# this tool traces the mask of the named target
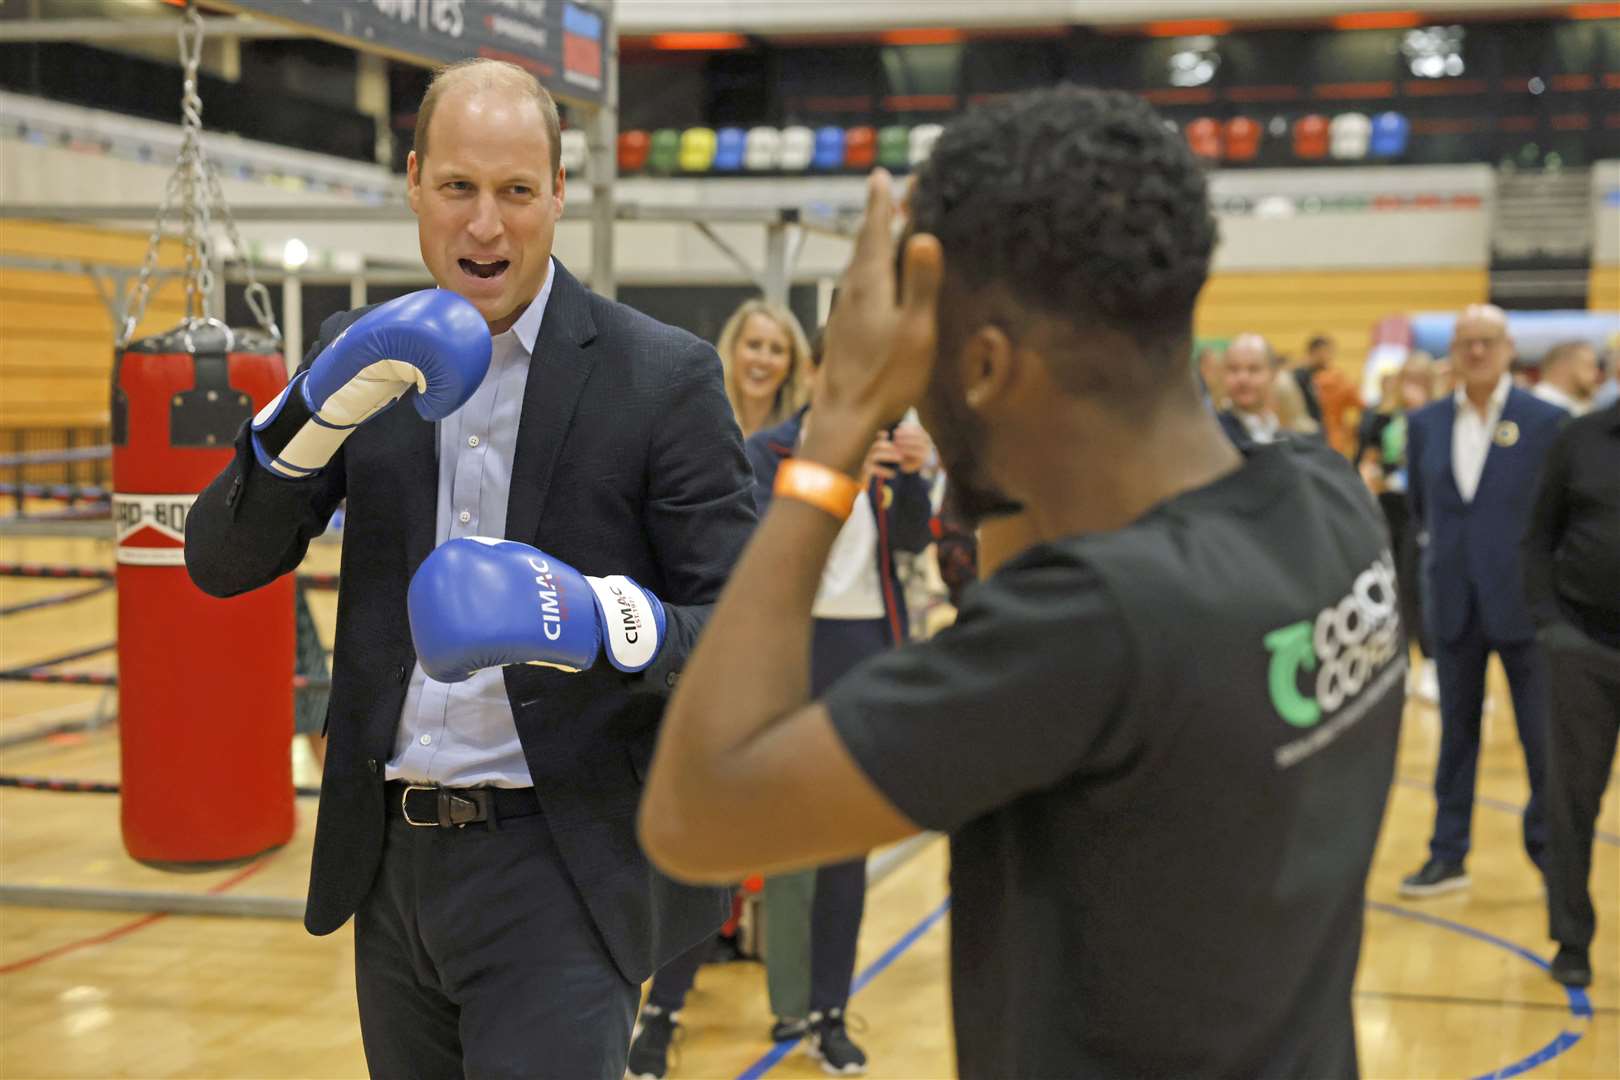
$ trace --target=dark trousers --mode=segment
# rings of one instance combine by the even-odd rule
[[[1417,542],[1417,530],[1411,526],[1409,505],[1404,494],[1387,492],[1378,495],[1378,502],[1384,514],[1391,539],[1391,550],[1394,561],[1401,617],[1410,637],[1417,641],[1422,657],[1429,658],[1433,655],[1422,614],[1420,574],[1420,554]]]
[[[1537,867],[1544,867],[1546,835],[1544,811],[1545,665],[1540,651],[1533,641],[1506,643],[1488,641],[1476,616],[1459,640],[1433,643],[1440,694],[1441,742],[1434,787],[1437,804],[1436,823],[1430,846],[1433,857],[1461,864],[1469,851],[1488,655],[1495,650],[1506,669],[1518,731],[1529,775],[1531,795],[1523,817],[1523,839],[1528,854]]]
[[[648,1004],[667,1012],[675,1012],[682,1008],[686,997],[693,985],[698,970],[714,949],[714,939],[705,938],[658,969],[648,996]]]
[[[811,917],[811,1010],[816,1011],[845,1007],[853,977],[860,925],[864,915],[865,859],[818,868]],[[891,647],[887,619],[843,620],[817,619],[812,633],[811,694],[817,698],[860,661]],[[698,972],[712,945],[705,940],[660,968],[649,993],[648,1003],[666,1011],[680,1010]]]
[[[863,917],[866,886],[866,863],[864,858],[820,867],[816,873],[815,892],[811,918],[811,973],[810,1006],[813,1013],[846,1008],[854,973],[859,932]]]
[[[853,979],[859,932],[864,913],[866,866],[864,858],[818,868],[812,914],[811,1011],[845,1008]],[[815,619],[813,631],[811,667],[811,694],[817,698],[863,661],[893,646],[886,619],[856,620]]]
[[[504,819],[494,831],[482,824],[453,829],[412,827],[396,817],[389,822],[379,877],[355,917],[356,975],[363,1045],[371,1075],[389,1080],[506,1077],[622,1080],[640,990],[619,973],[563,865],[542,813]]]
[[[1589,890],[1595,822],[1614,759],[1620,727],[1620,650],[1607,648],[1568,626],[1565,633],[1545,635],[1542,641],[1548,664],[1551,707],[1548,724],[1548,891],[1550,936],[1561,944],[1588,947],[1595,933],[1596,918]]]

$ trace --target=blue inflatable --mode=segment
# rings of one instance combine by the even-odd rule
[[[1608,348],[1612,338],[1620,332],[1620,312],[1602,312],[1569,310],[1551,311],[1507,311],[1509,333],[1515,344],[1518,358],[1527,364],[1538,364],[1547,351],[1559,343],[1574,340],[1586,341],[1601,352]],[[1411,316],[1412,347],[1438,357],[1448,354],[1456,319],[1456,312],[1425,312]]]

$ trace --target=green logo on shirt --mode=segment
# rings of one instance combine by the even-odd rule
[[[1268,685],[1273,706],[1284,721],[1295,727],[1310,728],[1364,689],[1373,673],[1394,658],[1399,638],[1393,559],[1387,551],[1357,577],[1349,593],[1336,604],[1326,607],[1312,620],[1301,620],[1268,633],[1262,641],[1270,654]],[[1301,690],[1301,673],[1315,678],[1307,680],[1308,693]]]

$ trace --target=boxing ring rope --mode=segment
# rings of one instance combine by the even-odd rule
[[[72,462],[110,460],[113,447],[106,445],[59,450],[37,450],[0,454],[0,468],[23,468],[31,466],[62,464]]]
[[[24,790],[84,794],[120,794],[121,784],[114,782],[0,774],[0,788],[11,788]],[[313,786],[295,786],[294,791],[298,797],[318,797],[320,788]]]
[[[0,671],[0,681],[15,682],[26,682],[51,685],[75,685],[113,687],[119,685],[116,674],[85,672],[56,672],[49,670],[49,664],[37,664],[32,666],[15,668]],[[331,689],[331,680],[327,678],[313,678],[305,676],[294,676],[292,682],[294,691],[327,690]],[[117,646],[113,643],[109,643],[93,652],[109,651]]]
[[[78,579],[110,581],[116,576],[113,570],[104,568],[63,565],[6,562],[0,564],[0,577],[29,578]],[[297,584],[306,589],[331,591],[339,588],[339,575],[334,573],[299,573],[296,577]]]
[[[72,501],[78,499],[105,503],[111,499],[111,489],[96,486],[78,485],[0,482],[0,497],[19,497],[56,501]]]
[[[114,587],[110,581],[102,581],[85,589],[18,603],[0,608],[0,617],[67,604],[79,600],[88,598],[110,590]]]
[[[98,701],[94,714],[87,720],[66,721],[21,732],[0,738],[0,750],[7,750],[59,736],[82,734],[108,726],[116,720],[116,713],[104,712],[104,698]]]

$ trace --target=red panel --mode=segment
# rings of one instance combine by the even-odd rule
[[[639,172],[645,167],[650,150],[650,138],[647,132],[639,130],[630,130],[619,134],[617,149],[618,167],[621,172],[628,173]]]
[[[872,168],[876,161],[877,141],[875,129],[868,126],[856,126],[848,129],[845,136],[845,167],[864,170]]]
[[[1239,116],[1227,121],[1224,132],[1224,147],[1226,157],[1230,160],[1240,162],[1253,160],[1257,156],[1262,134],[1261,125],[1251,118]]]
[[[1319,159],[1327,156],[1329,140],[1329,123],[1326,117],[1315,114],[1308,114],[1295,121],[1293,128],[1293,148],[1295,156],[1302,159]]]
[[[1189,147],[1196,156],[1207,159],[1217,159],[1220,155],[1220,129],[1216,121],[1210,118],[1199,118],[1187,123],[1184,132]]]

